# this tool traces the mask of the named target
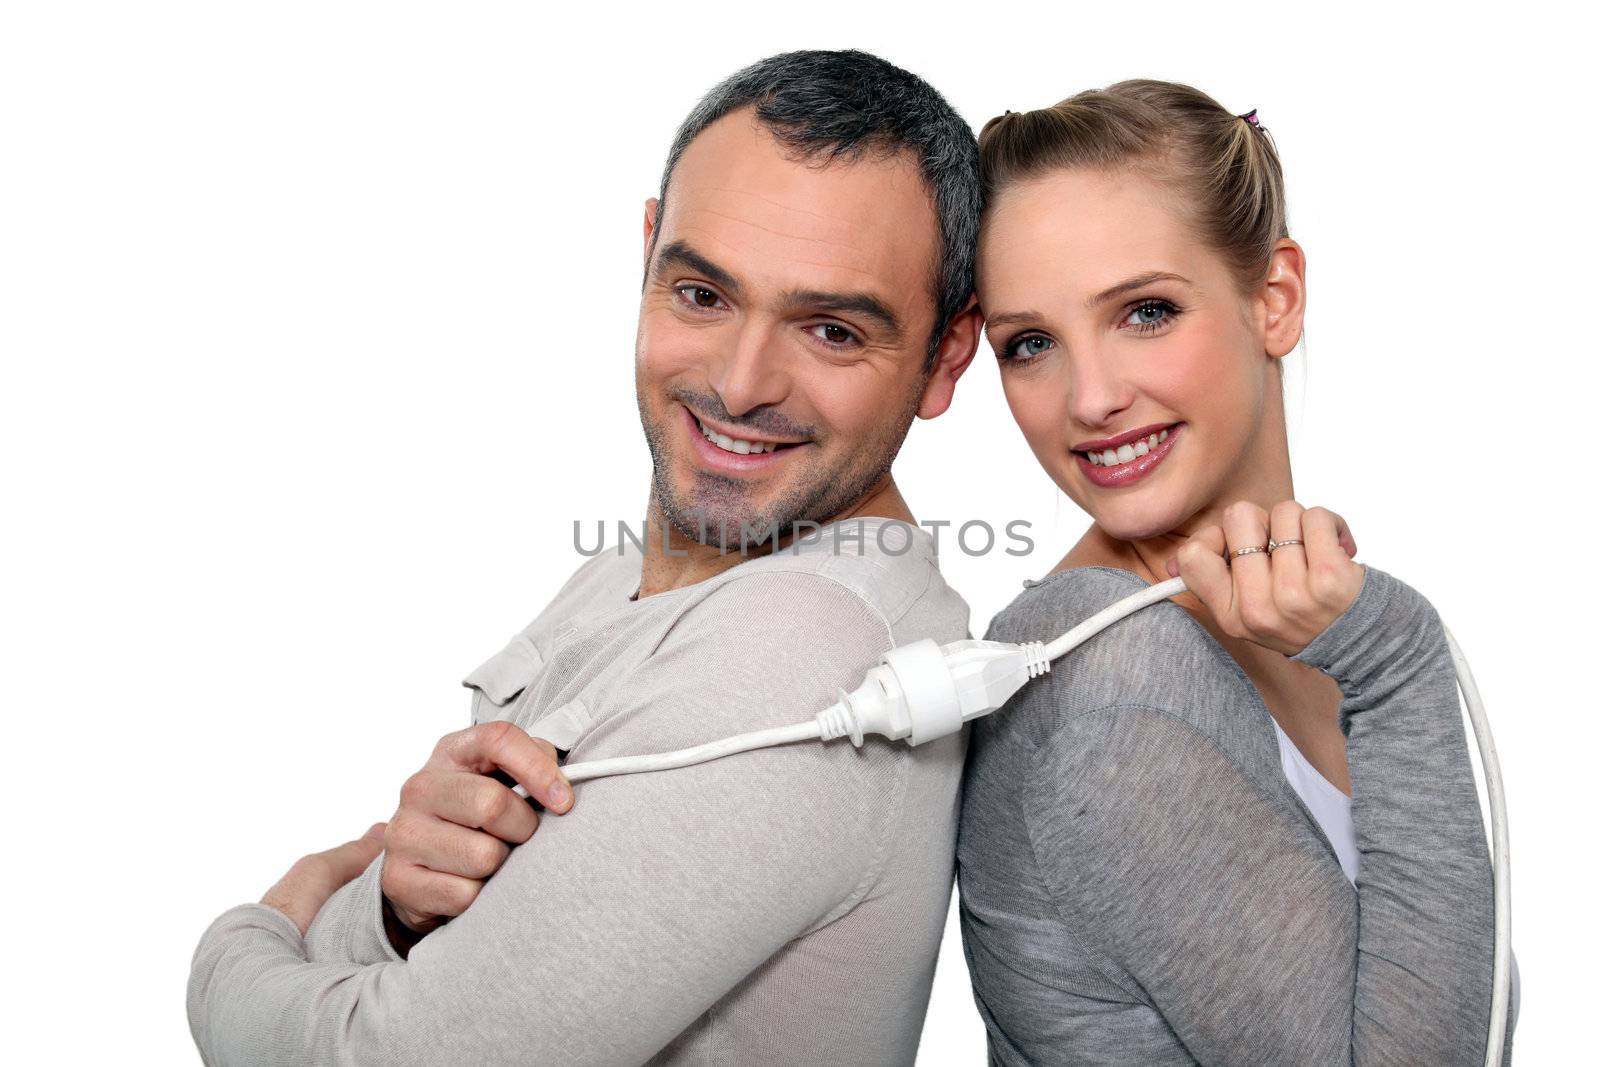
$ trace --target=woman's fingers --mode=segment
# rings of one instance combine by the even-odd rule
[[[1331,609],[1340,614],[1358,595],[1364,580],[1364,569],[1352,560],[1354,541],[1343,518],[1325,508],[1315,507],[1305,511],[1302,518],[1307,554],[1307,587],[1309,594],[1324,611]]]
[[[1306,611],[1306,556],[1302,526],[1303,507],[1292,499],[1278,503],[1271,509],[1269,522],[1271,541],[1277,543],[1270,553],[1273,595],[1282,613],[1292,618],[1300,618]]]
[[[1275,619],[1271,567],[1266,547],[1268,539],[1268,515],[1262,508],[1246,500],[1228,506],[1223,513],[1223,528],[1227,541],[1233,589],[1233,604],[1227,618],[1218,617],[1226,632],[1249,637],[1271,627]],[[1242,549],[1253,549],[1257,551],[1238,554]]]
[[[1213,525],[1203,528],[1190,536],[1175,557],[1178,572],[1187,586],[1215,616],[1227,610],[1232,600],[1232,582],[1225,556],[1226,546],[1225,536],[1221,528]]]
[[[1176,569],[1225,633],[1289,655],[1296,654],[1346,610],[1359,593],[1364,581],[1364,568],[1353,562],[1354,540],[1342,518],[1325,508],[1305,508],[1291,500],[1277,503],[1270,513],[1247,500],[1229,505],[1222,514],[1222,526],[1208,526],[1192,534],[1168,565],[1169,574]],[[1267,552],[1269,542],[1278,543]]]

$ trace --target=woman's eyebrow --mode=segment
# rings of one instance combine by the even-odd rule
[[[1188,279],[1174,273],[1162,271],[1151,271],[1130,278],[1104,290],[1089,299],[1085,305],[1087,309],[1092,309],[1125,293],[1142,287],[1157,281],[1168,280],[1190,284]]]
[[[1003,312],[984,316],[985,329],[992,327],[1009,325],[1027,322],[1034,322],[1042,320],[1045,316],[1035,311],[1020,311],[1018,312]]]
[[[1192,284],[1186,277],[1167,271],[1150,271],[1126,279],[1096,294],[1085,301],[1085,307],[1091,310],[1123,294],[1143,287],[1157,281],[1174,281],[1186,284]],[[1026,310],[1014,312],[1002,312],[985,316],[985,328],[1039,321],[1046,317],[1036,311]]]

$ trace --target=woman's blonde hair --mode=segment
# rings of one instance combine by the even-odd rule
[[[1242,116],[1229,112],[1208,95],[1186,84],[1137,78],[1077,94],[1048,108],[1000,115],[986,122],[978,140],[985,204],[991,206],[1007,185],[1065,168],[1134,169],[1175,189],[1197,236],[1229,261],[1241,291],[1249,292],[1265,280],[1274,243],[1288,235],[1284,186],[1279,159],[1270,135],[1254,121],[1254,111]]]

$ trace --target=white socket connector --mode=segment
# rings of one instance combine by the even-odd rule
[[[913,746],[957,732],[964,723],[998,709],[1029,680],[1051,668],[1041,641],[1022,644],[969,639],[939,645],[929,638],[889,650],[854,692],[839,691],[839,700],[815,716],[823,741],[847,736],[859,747],[869,733],[895,740],[905,739]]]

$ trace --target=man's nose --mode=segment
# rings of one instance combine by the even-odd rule
[[[746,320],[741,327],[733,348],[726,353],[710,375],[709,384],[718,394],[729,416],[738,417],[765,404],[775,404],[786,398],[790,387],[786,353],[782,349],[776,327],[753,320]]]
[[[1083,426],[1097,429],[1111,426],[1117,416],[1128,409],[1133,403],[1135,391],[1117,363],[1102,347],[1092,345],[1075,347],[1070,358],[1066,360],[1068,371],[1069,412],[1073,419]]]

